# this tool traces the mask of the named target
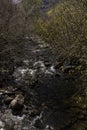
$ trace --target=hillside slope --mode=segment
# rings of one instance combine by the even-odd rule
[[[46,10],[50,9],[52,7],[56,4],[62,0],[42,0],[42,2],[41,9]]]

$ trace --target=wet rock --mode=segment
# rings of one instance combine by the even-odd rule
[[[44,125],[43,127],[43,123],[42,118],[43,112],[41,112],[40,115],[36,116],[33,120],[32,119],[31,126],[37,127],[35,128],[43,129]]]
[[[47,62],[44,63],[46,67],[50,67],[51,65],[51,63]]]
[[[8,122],[5,122],[5,125],[4,130],[14,130],[14,122],[12,120],[8,120]]]
[[[28,61],[27,59],[23,61],[24,65],[29,65],[29,59]]]
[[[45,70],[45,66],[43,62],[44,61],[38,61],[34,63],[34,68],[37,69],[41,69],[43,72]]]
[[[0,130],[7,130],[5,128],[1,128]]]
[[[62,66],[62,71],[65,73],[69,72],[70,70],[75,68],[75,66],[69,65],[67,66]]]
[[[4,126],[4,124],[1,120],[0,122],[0,128],[3,128]]]
[[[56,62],[54,66],[57,71],[63,64],[62,62]]]
[[[58,73],[58,71],[55,75],[55,77],[63,77],[63,74],[62,73]]]
[[[22,125],[23,120],[24,122],[25,116],[26,115],[18,116],[19,115],[16,116],[12,114],[12,110],[10,109],[6,109],[8,110],[5,110],[3,114],[2,113],[2,117],[1,115],[0,117],[3,122],[1,122],[5,125],[2,127],[0,127],[1,128],[3,128],[3,130],[21,130],[22,128],[21,129]],[[0,128],[0,130],[1,130],[1,129]]]
[[[45,130],[53,130],[55,129],[51,126],[47,125],[46,126]]]
[[[36,110],[32,110],[30,113],[30,116],[33,117],[34,117],[40,114],[40,112],[39,111],[35,109]]]
[[[2,102],[2,96],[0,94],[0,105],[1,107],[3,103]]]
[[[11,102],[9,106],[10,106],[10,108],[17,110],[21,110],[22,109],[24,105],[23,106],[24,100],[24,99],[23,95],[20,94],[16,96]]]
[[[13,99],[13,97],[6,96],[4,100],[4,103],[7,105],[11,104],[10,103]]]
[[[37,119],[34,124],[34,126],[40,129],[44,128],[43,127],[43,125],[40,119]]]

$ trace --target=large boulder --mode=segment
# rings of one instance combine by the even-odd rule
[[[22,110],[22,109],[24,106],[24,99],[23,95],[20,94],[18,95],[11,101],[10,105],[9,105],[12,110]]]

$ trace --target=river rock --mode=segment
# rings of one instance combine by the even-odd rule
[[[59,70],[60,68],[63,64],[62,62],[56,62],[54,66],[56,70]]]
[[[41,129],[43,128],[43,125],[40,119],[37,119],[34,124],[35,127]]]
[[[4,126],[4,124],[1,120],[0,122],[0,128],[3,128]]]
[[[53,130],[55,129],[51,126],[47,125],[46,126],[45,130]],[[57,130],[59,130],[58,128]]]
[[[35,109],[30,111],[30,116],[33,117],[34,117],[40,114],[40,111]]]
[[[62,66],[62,70],[65,74],[66,73],[75,68],[75,66],[69,65],[65,66]]]
[[[14,124],[15,126],[14,121],[12,121],[11,119],[9,120],[6,122],[5,121],[5,125],[4,130],[14,130]]]
[[[7,105],[11,104],[10,103],[13,99],[13,97],[6,96],[4,100],[4,103]]]
[[[47,61],[44,62],[46,63],[44,63],[46,67],[50,67],[51,65],[52,64]]]
[[[24,100],[24,99],[23,95],[20,94],[16,96],[11,102],[9,106],[10,106],[10,108],[17,110],[21,110],[22,109],[24,105],[23,106]]]

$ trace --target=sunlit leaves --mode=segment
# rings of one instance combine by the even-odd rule
[[[55,53],[59,55],[64,53],[64,55],[66,54],[67,56],[72,55],[74,55],[79,56],[84,55],[83,49],[85,45],[85,48],[87,48],[86,44],[87,32],[87,12],[85,7],[83,3],[86,1],[84,0],[85,1],[72,0],[68,1],[68,0],[67,1],[60,3],[54,8],[47,12],[48,18],[41,23],[38,27],[40,31],[40,36],[42,33],[42,37],[51,44],[51,48],[53,51]],[[39,22],[40,24],[40,21]]]

